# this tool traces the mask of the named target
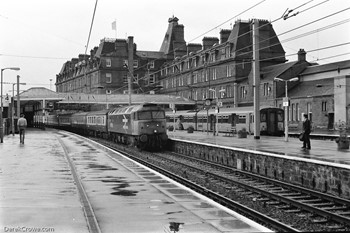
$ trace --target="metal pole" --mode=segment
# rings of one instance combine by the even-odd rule
[[[0,140],[2,144],[3,142],[3,132],[4,134],[3,127],[3,70],[5,69],[1,69],[1,107],[0,122]]]
[[[209,117],[209,113],[208,115],[209,108],[208,110],[209,106],[207,106],[207,135],[209,135],[209,123],[208,125]]]
[[[19,87],[20,89],[19,80],[20,76],[18,74],[17,76],[17,117],[19,120],[20,114],[20,92]]]
[[[216,119],[216,124],[214,134],[215,137],[215,133],[218,137],[218,118],[219,114],[218,116],[219,112],[218,99],[217,93],[215,91],[216,97],[216,102],[217,108],[216,106],[217,110]],[[216,134],[215,132],[216,130]]]
[[[128,89],[129,105],[131,105],[131,96],[132,88],[133,70],[133,53],[134,47],[133,42],[133,38],[134,37],[130,36],[128,38],[128,69],[130,77],[128,79]]]
[[[288,142],[288,106],[285,106],[285,141]],[[287,85],[288,81],[286,79],[285,81],[285,96],[287,101],[288,99],[288,95],[287,93],[288,89]]]
[[[256,19],[254,19],[253,28],[253,76],[254,98],[254,139],[260,139],[260,105],[259,98],[260,92],[259,94],[260,84],[260,74],[259,53],[259,31],[258,27],[259,21]]]
[[[15,83],[11,84],[13,85],[12,90],[11,105],[11,128],[12,134],[14,137],[15,132],[14,134],[14,108],[15,110],[14,105],[14,99],[15,101],[14,94],[14,87]]]

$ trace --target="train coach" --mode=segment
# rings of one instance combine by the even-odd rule
[[[254,132],[254,112],[253,107],[240,107],[236,108],[221,108],[218,114],[214,109],[195,111],[186,111],[166,112],[167,123],[167,127],[173,126],[177,129],[182,128],[186,129],[190,126],[193,126],[195,130],[202,131],[213,131],[217,125],[219,132],[225,132],[238,131],[244,128],[252,135]],[[260,131],[261,135],[280,136],[284,134],[284,113],[283,109],[277,108],[269,107],[260,109]]]

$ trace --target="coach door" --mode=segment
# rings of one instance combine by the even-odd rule
[[[214,114],[211,114],[209,117],[210,126],[210,130],[213,131],[215,127],[216,119]]]
[[[276,116],[276,112],[274,111],[268,111],[268,117],[269,115],[267,122],[268,122],[267,127],[268,136],[269,135],[274,135],[274,134],[276,131],[277,123]]]

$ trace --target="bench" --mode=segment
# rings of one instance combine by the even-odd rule
[[[225,133],[225,136],[232,136],[230,135],[234,136],[234,134],[236,134],[237,133],[236,128],[237,127],[231,127],[229,130],[229,127]]]

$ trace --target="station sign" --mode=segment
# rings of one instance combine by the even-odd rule
[[[283,100],[283,105],[284,107],[288,107],[290,105],[289,98],[288,97],[284,97]]]

